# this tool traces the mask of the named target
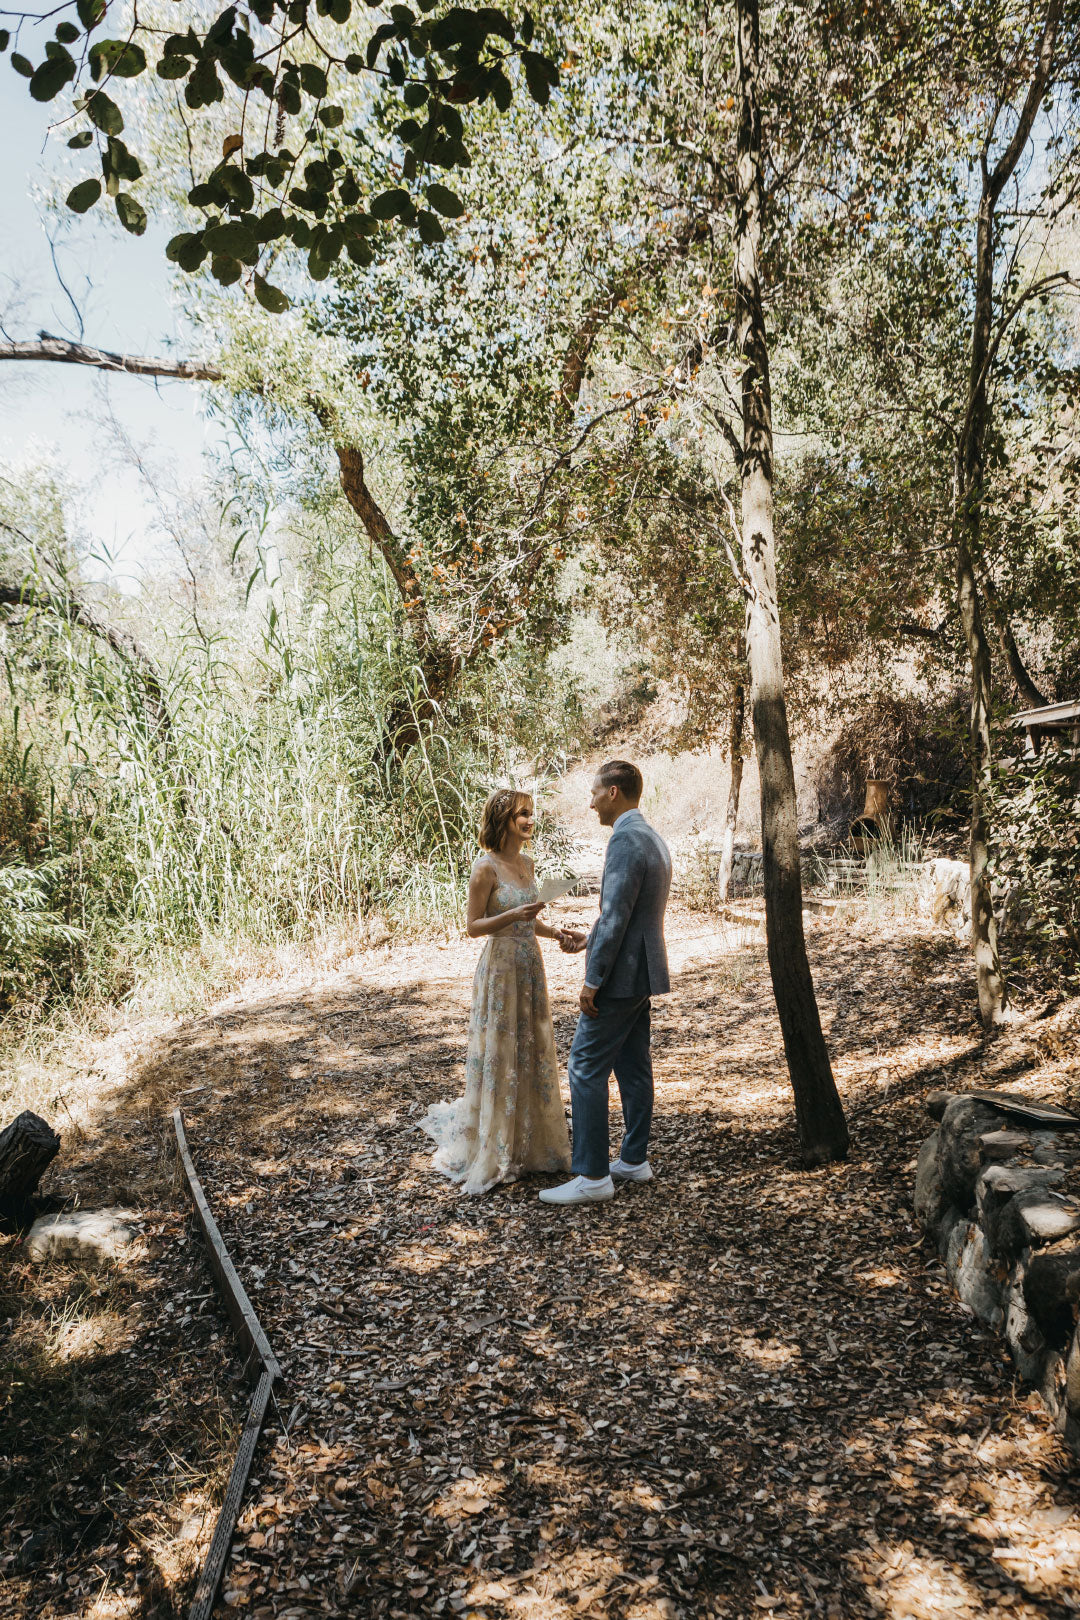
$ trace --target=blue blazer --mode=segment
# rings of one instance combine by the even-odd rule
[[[615,998],[668,993],[671,987],[663,928],[664,914],[671,881],[671,856],[665,843],[636,808],[619,816],[608,843],[601,885],[600,914],[590,933],[586,949],[585,983]]]

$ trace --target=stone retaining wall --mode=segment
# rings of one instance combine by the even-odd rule
[[[1002,1332],[1019,1373],[1039,1390],[1067,1444],[1080,1453],[1080,1189],[1080,1131],[1046,1129],[1019,1122],[995,1107],[970,1096],[935,1093],[927,1101],[928,1112],[940,1123],[919,1152],[914,1207],[924,1230],[934,1237],[959,1297],[983,1323]]]

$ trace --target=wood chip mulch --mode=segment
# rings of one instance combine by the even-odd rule
[[[1000,1344],[955,1301],[910,1209],[915,1155],[930,1126],[921,1103],[927,1091],[1007,1081],[1052,1096],[1062,1061],[1022,1042],[988,1047],[979,1034],[963,948],[918,922],[823,921],[810,935],[817,987],[854,1141],[847,1164],[805,1174],[796,1164],[788,1085],[761,947],[732,951],[715,920],[682,911],[671,922],[677,993],[655,1005],[654,1044],[658,1086],[652,1185],[623,1187],[609,1205],[561,1212],[540,1205],[528,1181],[472,1201],[432,1173],[416,1121],[431,1101],[459,1093],[474,945],[399,947],[330,982],[228,1003],[162,1038],[130,1086],[183,1097],[190,1148],[220,1226],[287,1377],[262,1445],[217,1612],[288,1619],[318,1615],[530,1617],[887,1616],[1055,1616],[1079,1612],[1080,1517],[1075,1471],[1036,1398],[1016,1381]],[[155,1609],[119,1571],[109,1589],[118,1607],[70,1607],[30,1570],[21,1576],[26,1615],[182,1613],[192,1579],[186,1570]],[[545,949],[561,1054],[569,1047],[580,963]],[[165,1379],[186,1357],[176,1310],[139,1330]]]

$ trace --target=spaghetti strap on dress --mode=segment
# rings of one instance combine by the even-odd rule
[[[478,1194],[528,1173],[568,1172],[571,1159],[543,961],[531,920],[512,924],[486,939],[474,977],[464,1097],[432,1105],[420,1126],[437,1143],[432,1167],[460,1185],[463,1193]],[[536,882],[520,885],[500,881],[494,888],[486,914],[491,916],[537,900]]]

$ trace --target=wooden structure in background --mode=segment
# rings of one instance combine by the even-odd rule
[[[1073,758],[1080,757],[1080,700],[1071,700],[1020,712],[1012,716],[1012,725],[1026,733],[1025,757],[1038,758],[1044,750],[1062,753]]]

